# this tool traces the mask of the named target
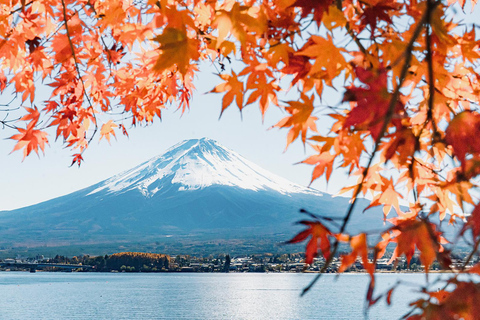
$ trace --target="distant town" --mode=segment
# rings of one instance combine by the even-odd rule
[[[0,271],[46,271],[55,272],[59,271],[76,272],[225,272],[318,272],[323,268],[325,261],[324,257],[315,258],[311,265],[304,264],[304,253],[278,254],[256,254],[240,256],[231,256],[227,254],[210,255],[206,257],[198,257],[187,255],[170,256],[162,254],[134,252],[125,252],[109,255],[91,256],[87,255],[68,257],[57,255],[51,259],[40,255],[28,258],[19,256],[0,260]],[[409,265],[404,257],[398,258],[391,263],[388,252],[386,257],[377,260],[376,268],[378,272],[425,272],[417,254],[412,259]],[[460,253],[453,255],[451,268],[458,269],[462,267],[466,258],[467,254]],[[338,272],[341,262],[340,258],[336,257],[326,270],[327,274]],[[346,272],[364,272],[361,262],[357,260]],[[430,267],[431,271],[443,271],[436,260]],[[476,257],[468,263],[467,268],[478,262],[480,258]]]

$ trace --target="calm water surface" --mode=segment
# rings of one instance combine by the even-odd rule
[[[33,274],[25,272],[0,272],[0,319],[81,319],[85,320],[98,319],[364,319],[363,303],[369,278],[363,274],[345,274],[339,277],[331,274],[324,275],[308,294],[303,297],[299,296],[300,292],[313,278],[315,274],[254,274],[250,273],[214,274],[160,274],[52,273],[40,272]],[[412,288],[402,287],[393,293],[394,306],[389,307],[383,302],[369,310],[368,319],[395,319],[404,315],[408,303],[419,295],[411,292]],[[378,288],[383,290],[392,285],[399,279],[413,283],[425,283],[425,276],[421,274],[378,274],[377,278]]]

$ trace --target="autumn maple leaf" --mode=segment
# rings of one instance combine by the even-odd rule
[[[25,109],[28,113],[19,120],[24,121],[29,121],[30,119],[30,124],[31,126],[35,126],[38,121],[40,116],[40,112],[38,111],[37,107],[33,106],[35,107],[31,108],[26,107]]]
[[[367,237],[365,233],[360,234],[352,237],[348,237],[349,241],[352,251],[348,254],[342,256],[341,260],[341,264],[338,272],[342,272],[347,269],[356,261],[357,257],[360,257],[363,265],[366,271],[372,276],[375,270],[375,264],[368,259],[368,250]]]
[[[222,100],[222,106],[220,116],[222,115],[224,111],[228,108],[235,99],[238,109],[242,110],[243,106],[244,92],[244,83],[238,79],[237,74],[232,71],[232,75],[220,74],[219,77],[225,81],[214,88],[211,92],[215,93],[219,93],[226,92]]]
[[[380,134],[381,129],[386,116],[389,110],[390,101],[392,96],[388,90],[388,76],[385,69],[372,70],[359,67],[355,67],[355,73],[358,79],[368,87],[360,87],[352,86],[348,88],[344,95],[343,101],[349,101],[353,103],[352,109],[348,114],[343,126],[346,129],[353,127],[358,130],[369,130],[372,136],[376,140]],[[400,101],[396,101],[394,112],[399,114],[403,109],[403,105]],[[400,116],[391,121],[398,127],[401,127]]]
[[[20,133],[12,136],[9,138],[18,141],[14,148],[12,152],[19,150],[23,148],[24,154],[23,160],[27,156],[34,150],[39,155],[39,149],[44,153],[45,144],[48,144],[47,133],[40,130],[35,130],[34,128],[35,122],[31,121],[26,129],[18,128],[17,129]]]
[[[100,136],[101,134],[100,140],[104,137],[110,144],[110,135],[112,135],[115,137],[116,137],[115,133],[114,128],[118,127],[118,125],[112,122],[114,121],[110,120],[107,123],[103,124],[100,131]]]
[[[80,166],[82,161],[84,161],[84,160],[81,154],[79,153],[73,155],[73,159],[71,165],[69,166],[73,166],[76,162],[78,165],[79,168]]]
[[[73,120],[78,116],[77,111],[74,105],[69,105],[56,113],[53,117],[53,121],[48,126],[57,126],[56,134],[56,138],[63,134],[63,138],[66,139],[71,135],[76,136],[79,128],[79,124]]]
[[[241,5],[237,2],[234,2],[233,6],[230,11],[222,10],[217,11],[217,15],[212,24],[212,26],[218,29],[217,45],[217,49],[221,47],[224,41],[230,33],[238,40],[243,48],[245,47],[248,37],[250,39],[252,34],[263,34],[266,30],[266,20],[261,11],[257,11],[256,14],[252,14],[251,7]]]
[[[398,214],[402,213],[401,212],[399,203],[399,199],[403,199],[403,196],[395,190],[395,186],[392,178],[388,179],[380,176],[381,181],[372,187],[380,190],[373,198],[369,206],[364,210],[377,206],[384,205],[383,210],[384,216],[385,218],[393,207]]]
[[[309,61],[310,59],[308,56],[295,54],[288,52],[288,61],[285,61],[285,67],[281,68],[282,73],[287,74],[292,74],[296,76],[292,81],[292,85],[295,85],[299,81],[305,77],[310,71],[312,65]]]
[[[123,52],[124,48],[121,44],[113,44],[111,48],[110,49],[106,48],[104,49],[107,55],[108,60],[113,64],[118,64],[120,63],[123,56],[127,53]]]
[[[386,21],[389,25],[393,23],[391,18],[388,12],[398,10],[402,5],[393,0],[366,0],[361,2],[366,5],[366,7],[363,12],[360,18],[360,32],[368,25],[370,26],[371,36],[372,40],[374,37],[374,32],[377,26],[377,21]]]
[[[316,145],[311,146],[319,153],[309,157],[301,162],[306,164],[315,165],[312,176],[310,184],[321,176],[326,175],[326,181],[328,182],[333,171],[333,166],[336,156],[330,153],[328,148],[327,151],[323,151],[323,148]]]
[[[480,284],[475,281],[460,281],[455,278],[452,280],[448,281],[449,286],[448,290],[444,289],[432,291],[422,290],[424,294],[428,295],[430,299],[420,299],[410,304],[422,312],[413,315],[407,318],[411,320],[430,319],[453,319],[476,320],[480,313]]]
[[[313,10],[313,17],[319,26],[320,25],[324,13],[328,12],[330,6],[333,2],[333,0],[297,0],[290,6],[297,7],[301,8],[302,12],[301,17],[304,18],[310,14]]]
[[[331,84],[331,81],[340,74],[340,72],[346,68],[348,64],[346,62],[342,54],[343,50],[333,45],[331,36],[328,34],[326,38],[319,36],[315,36],[313,34],[309,40],[296,55],[305,56],[316,60],[309,71],[309,75],[313,75],[317,74],[329,84]]]
[[[419,219],[415,214],[402,214],[398,217],[387,220],[395,225],[386,231],[383,242],[395,242],[397,245],[391,258],[391,262],[400,255],[405,254],[408,264],[415,253],[415,247],[420,251],[420,260],[425,267],[425,271],[428,272],[429,267],[435,259],[438,253],[444,252],[441,244],[447,241],[441,237],[441,232],[439,232],[434,224],[423,219]]]
[[[313,263],[313,259],[317,256],[319,248],[326,260],[330,257],[330,243],[329,236],[332,235],[328,228],[324,226],[321,222],[317,221],[308,221],[304,220],[297,223],[308,226],[307,229],[302,231],[290,240],[285,243],[291,244],[301,242],[305,240],[309,237],[312,237],[309,241],[306,246],[305,255],[305,262],[309,264]]]
[[[306,136],[308,129],[316,132],[317,128],[315,122],[318,118],[311,115],[314,110],[313,102],[314,96],[309,97],[303,94],[301,96],[301,101],[288,101],[289,107],[285,107],[286,111],[292,115],[281,120],[276,124],[272,127],[287,128],[291,127],[287,137],[287,144],[286,149],[294,141],[296,140],[301,132],[301,138],[304,145],[306,141]]]
[[[411,129],[402,127],[401,130],[397,130],[395,133],[385,136],[390,139],[385,148],[385,161],[391,160],[394,161],[398,161],[400,165],[405,165],[413,156],[415,152],[419,147],[419,140],[414,134]]]
[[[197,60],[200,56],[198,50],[199,40],[189,38],[186,32],[175,28],[166,28],[161,35],[159,35],[152,40],[154,40],[160,43],[160,48],[161,52],[153,68],[156,71],[161,72],[175,65],[176,65],[181,74],[185,75],[190,65],[190,60]]]
[[[467,154],[473,154],[475,158],[480,157],[480,146],[478,143],[478,137],[480,134],[480,114],[473,111],[463,111],[455,116],[450,123],[445,133],[445,141],[452,146],[455,154],[461,162],[463,167],[465,168]]]

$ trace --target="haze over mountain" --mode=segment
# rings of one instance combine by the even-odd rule
[[[212,140],[204,138],[184,141],[170,148],[166,152],[143,163],[136,167],[79,191],[31,206],[15,210],[0,212],[1,243],[13,245],[62,245],[108,243],[123,243],[164,239],[168,237],[190,236],[214,239],[262,236],[284,233],[290,236],[300,229],[292,223],[306,217],[299,214],[299,209],[303,208],[322,215],[342,217],[348,206],[348,199],[339,197],[334,198],[330,195],[292,183],[265,170]],[[379,210],[370,210],[364,214],[356,214],[349,229],[356,231],[382,227]],[[367,205],[366,201],[360,201],[358,212]]]

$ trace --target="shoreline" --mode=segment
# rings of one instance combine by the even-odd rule
[[[230,272],[214,272],[178,271],[144,272],[127,272],[114,270],[110,271],[70,271],[54,270],[56,271],[48,270],[37,270],[33,273],[91,273],[110,274],[114,273],[127,274],[193,274],[319,274],[319,271],[303,271],[299,272],[289,271],[280,271],[250,272],[245,271],[241,272],[232,271]],[[447,274],[455,274],[455,272],[450,270],[430,270],[428,273],[424,271],[415,271],[411,270],[405,271],[406,270],[399,271],[380,270],[373,272],[376,274],[440,274],[444,273]],[[364,271],[346,271],[341,273],[337,272],[326,272],[322,274],[342,275],[343,274],[363,274],[368,275],[368,272]],[[32,273],[28,270],[12,270],[9,269],[5,270],[0,270],[0,273],[7,272],[15,272]]]

